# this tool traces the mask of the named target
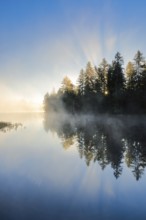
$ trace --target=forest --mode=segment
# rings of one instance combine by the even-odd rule
[[[146,114],[146,61],[143,54],[138,50],[134,57],[133,61],[129,61],[126,67],[124,69],[124,61],[122,56],[118,51],[116,54],[114,59],[110,65],[104,58],[98,66],[93,66],[90,61],[87,64],[85,69],[81,69],[77,81],[75,86],[67,75],[62,81],[61,85],[57,92],[53,91],[52,93],[46,93],[44,97],[43,106],[45,112],[51,112],[60,113],[64,111],[73,114],[78,114],[82,113],[85,114],[90,113],[95,114],[99,113],[122,114]]]

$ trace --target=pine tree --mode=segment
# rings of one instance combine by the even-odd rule
[[[134,64],[132,62],[128,62],[127,66],[126,67],[126,76],[128,82],[132,77],[134,74]]]
[[[62,79],[62,84],[60,90],[63,94],[66,93],[72,93],[74,90],[74,86],[70,79],[66,76],[67,77],[64,77],[63,81]]]
[[[62,84],[62,85],[60,89],[61,97],[60,97],[63,103],[65,109],[70,112],[73,113],[74,113],[75,109],[76,101],[76,94],[75,87],[70,79],[67,76],[63,79]]]
[[[127,87],[129,91],[133,91],[136,94],[138,94],[141,89],[143,82],[143,77],[145,70],[145,66],[143,54],[139,51],[138,51],[134,57],[134,60],[133,65],[130,61],[128,64],[126,69],[127,81]]]
[[[78,79],[77,83],[78,81],[78,92],[79,96],[84,96],[85,92],[85,74],[83,68],[80,72]]]
[[[123,66],[122,68],[123,63],[123,59],[120,53],[118,51],[115,56],[115,60],[113,62],[113,72],[112,76],[113,84],[113,91],[115,96],[117,97],[121,95],[124,91],[125,85],[125,77],[123,71]]]
[[[101,68],[97,68],[95,65],[95,72],[96,74],[95,79],[95,83],[94,88],[95,92],[97,95],[102,94],[102,83],[104,79],[102,69]]]
[[[138,92],[139,92],[141,87],[143,75],[144,69],[144,59],[143,54],[139,51],[138,50],[134,58],[134,67],[135,73],[132,79],[132,82],[134,86],[134,90]]]
[[[141,74],[142,70],[143,70],[144,60],[143,54],[138,50],[134,58],[134,62],[135,60],[134,64],[135,70],[137,75]]]
[[[134,90],[134,79],[135,73],[134,64],[132,62],[128,62],[125,73],[126,73],[126,85],[127,89],[129,92],[133,90]]]
[[[88,62],[87,65],[85,73],[85,95],[86,95],[90,94],[94,92],[95,78],[95,70],[92,66],[90,62]]]
[[[109,67],[107,75],[107,92],[109,96],[112,96],[114,92],[114,86],[113,71],[113,65],[109,65]]]
[[[104,95],[106,95],[107,91],[107,80],[108,70],[109,66],[106,60],[107,59],[103,59],[100,65],[99,66],[99,71],[100,75],[99,73],[101,84],[101,90]]]

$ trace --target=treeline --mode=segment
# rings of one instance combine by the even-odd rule
[[[74,85],[70,79],[66,76],[63,80],[61,86],[57,92],[53,92],[50,94],[47,93],[44,97],[44,108],[45,112],[51,111],[56,112],[60,112],[64,109],[70,113],[114,113],[118,114],[119,113],[133,114],[138,113],[146,113],[146,61],[141,52],[137,51],[136,55],[134,57],[133,61],[128,62],[127,66],[124,70],[124,63],[123,58],[119,52],[117,52],[114,59],[110,65],[104,58],[98,67],[93,65],[89,62],[87,63],[86,70],[82,69],[79,74],[76,85]]]

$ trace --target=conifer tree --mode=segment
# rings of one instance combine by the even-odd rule
[[[118,51],[115,56],[115,60],[113,62],[113,70],[112,77],[113,83],[112,81],[113,85],[113,92],[116,97],[120,96],[124,91],[125,85],[125,77],[123,71],[123,59],[120,53]]]
[[[62,79],[62,84],[60,89],[63,94],[66,93],[72,93],[74,89],[74,85],[73,84],[69,78],[70,77],[65,76],[67,77],[64,77],[63,81]]]
[[[78,93],[80,96],[84,96],[85,92],[85,74],[83,68],[80,72],[78,79],[77,83],[78,81]]]
[[[87,65],[85,73],[85,95],[86,95],[90,94],[94,92],[95,78],[95,70],[92,66],[90,62],[88,62]]]
[[[129,92],[133,90],[134,90],[134,79],[135,73],[134,64],[132,62],[128,62],[125,73],[126,73],[126,85],[127,89]]]
[[[101,86],[101,90],[104,95],[107,93],[107,80],[108,70],[109,66],[106,60],[107,59],[103,59],[99,66],[99,70],[100,68],[99,73],[100,73],[99,76],[100,74]]]

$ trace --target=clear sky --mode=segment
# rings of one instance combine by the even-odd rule
[[[0,112],[11,111],[25,111],[38,110],[38,107],[43,100],[43,96],[47,91],[51,91],[53,87],[57,89],[60,84],[63,77],[67,75],[75,82],[81,68],[85,67],[88,60],[98,65],[104,56],[109,62],[113,59],[116,52],[119,50],[125,59],[125,64],[128,60],[132,60],[135,54],[138,49],[142,51],[146,56],[146,0],[0,0]]]

